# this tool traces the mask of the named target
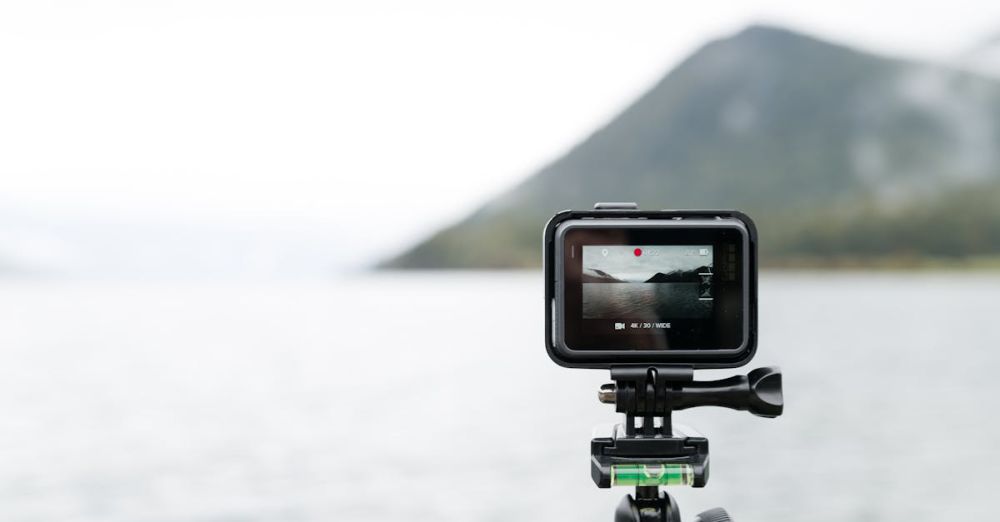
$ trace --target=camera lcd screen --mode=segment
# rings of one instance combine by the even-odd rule
[[[744,345],[747,334],[745,318],[747,304],[745,254],[747,232],[740,226],[711,223],[701,227],[693,223],[670,223],[658,228],[653,222],[619,227],[593,226],[583,223],[571,227],[562,234],[562,339],[569,350],[588,350],[737,351]]]
[[[582,319],[613,319],[642,317],[646,319],[663,318],[707,318],[712,314],[713,245],[582,245]],[[641,328],[639,324],[616,324],[618,330]],[[646,328],[666,327],[658,324]]]

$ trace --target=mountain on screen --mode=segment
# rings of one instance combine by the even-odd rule
[[[623,281],[599,269],[588,268],[584,268],[581,279],[582,283],[596,283],[619,282],[623,282]]]
[[[692,270],[676,270],[665,273],[659,272],[645,281],[647,283],[673,283],[686,282],[697,283],[701,282],[701,273],[711,273],[711,268],[706,266],[702,266]]]

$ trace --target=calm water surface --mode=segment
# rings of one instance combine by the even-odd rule
[[[588,445],[592,426],[617,421],[615,413],[595,400],[605,372],[561,369],[549,361],[542,346],[540,275],[533,273],[374,275],[331,281],[214,284],[0,281],[0,521],[609,521],[623,490],[597,490],[589,478]],[[721,504],[742,521],[930,521],[993,518],[999,466],[1000,274],[800,274],[765,275],[761,285],[761,345],[754,365],[779,364],[785,372],[786,416],[772,421],[726,410],[682,412],[676,418],[706,434],[712,442],[712,476],[707,489],[677,491],[684,516]]]
[[[582,314],[584,319],[634,319],[659,320],[664,317],[677,318],[704,318],[712,313],[713,301],[699,299],[700,284],[696,283],[582,283]],[[648,312],[655,307],[655,313]]]

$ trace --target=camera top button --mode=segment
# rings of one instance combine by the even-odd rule
[[[599,202],[594,205],[594,210],[638,210],[638,205],[634,202]]]

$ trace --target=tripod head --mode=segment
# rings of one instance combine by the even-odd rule
[[[716,406],[748,411],[755,415],[768,418],[778,417],[783,411],[781,372],[777,367],[758,368],[747,374],[714,381],[695,381],[691,368],[645,366],[611,367],[612,383],[603,385],[597,396],[602,403],[615,404],[616,411],[625,414],[625,422],[609,436],[593,438],[591,442],[591,458],[592,478],[599,487],[636,486],[636,497],[627,496],[616,511],[616,522],[680,522],[680,515],[675,502],[667,493],[658,491],[660,486],[688,485],[695,487],[705,487],[709,474],[708,440],[704,437],[679,434],[673,428],[672,411],[702,406]],[[700,520],[729,520],[723,509],[701,514]]]

